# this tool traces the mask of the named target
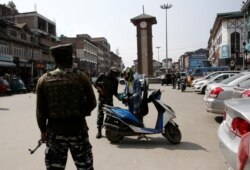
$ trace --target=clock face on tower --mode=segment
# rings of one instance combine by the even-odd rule
[[[140,23],[140,27],[142,28],[146,28],[147,26],[147,22],[143,21],[141,22]]]

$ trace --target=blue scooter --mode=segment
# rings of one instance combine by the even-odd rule
[[[165,104],[160,100],[161,94],[161,90],[157,90],[152,92],[147,99],[147,103],[152,102],[157,109],[158,115],[156,122],[155,128],[148,128],[143,125],[138,119],[135,115],[128,110],[117,107],[105,105],[103,109],[106,116],[105,119],[104,126],[106,130],[105,133],[107,139],[112,143],[118,143],[123,140],[125,136],[133,136],[144,135],[157,134],[161,133],[171,144],[176,144],[180,143],[182,135],[177,124],[172,120],[176,117],[174,112],[171,107]]]

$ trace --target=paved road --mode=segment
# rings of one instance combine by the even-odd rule
[[[160,135],[153,135],[148,137],[150,141],[138,140],[134,137],[127,137],[119,145],[110,144],[105,137],[98,140],[95,137],[97,131],[96,126],[96,109],[93,111],[92,116],[87,118],[89,128],[90,140],[93,146],[94,162],[94,166],[96,170],[163,170],[226,170],[227,167],[219,152],[218,148],[217,129],[219,125],[218,121],[222,117],[206,112],[203,107],[203,95],[194,93],[190,91],[182,93],[181,91],[173,89],[169,86],[161,86],[158,84],[151,84],[149,93],[155,89],[159,89],[163,90],[162,99],[176,111],[178,117],[174,120],[179,124],[182,135],[182,142],[178,145],[173,145],[168,142]],[[36,98],[35,94],[29,93],[10,96],[0,97],[0,132],[1,136],[0,143],[0,170],[44,170],[44,151],[45,147],[44,145],[33,155],[29,155],[28,148],[32,148],[36,145],[40,135],[36,122],[35,115],[35,103]],[[154,127],[156,116],[154,107],[150,106],[150,113],[144,119],[146,127]],[[67,165],[66,170],[71,170],[75,169],[70,153]],[[125,107],[120,102],[115,99],[115,106]]]

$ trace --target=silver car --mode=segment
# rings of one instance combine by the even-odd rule
[[[219,148],[222,155],[231,169],[244,170],[250,170],[250,154],[249,156],[250,148],[250,107],[249,102],[250,104],[250,99],[248,98],[244,99],[240,98],[238,99],[231,99],[225,101],[225,111],[224,118],[223,122],[219,126],[217,134],[219,139]]]
[[[207,87],[204,98],[205,109],[209,112],[211,112],[219,114],[223,114],[224,112],[224,102],[225,100],[233,98],[233,90],[234,86],[238,86],[240,83],[249,79],[250,79],[250,73],[248,72],[242,72],[238,74],[222,81],[222,82],[214,84],[212,84],[208,86]]]
[[[247,80],[241,83],[237,86],[234,87],[233,92],[233,97],[235,98],[250,97],[250,88],[249,90],[250,86],[250,79]]]

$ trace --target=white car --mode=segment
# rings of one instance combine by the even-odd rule
[[[222,73],[220,74],[219,74],[210,78],[211,79],[206,79],[199,81],[198,82],[194,84],[193,89],[195,92],[199,92],[204,94],[207,86],[209,84],[218,83],[225,79],[226,79],[238,73]]]
[[[195,86],[193,85],[200,81],[204,80],[208,80],[215,76],[216,76],[222,73],[239,73],[239,71],[216,71],[214,72],[213,72],[201,78],[196,79],[192,81],[191,87]]]
[[[225,109],[224,118],[223,122],[219,126],[217,134],[219,139],[219,148],[222,155],[231,169],[238,170],[250,170],[250,107],[249,102],[250,104],[250,99],[248,98],[243,99],[242,97],[237,99],[231,99],[225,101]]]

